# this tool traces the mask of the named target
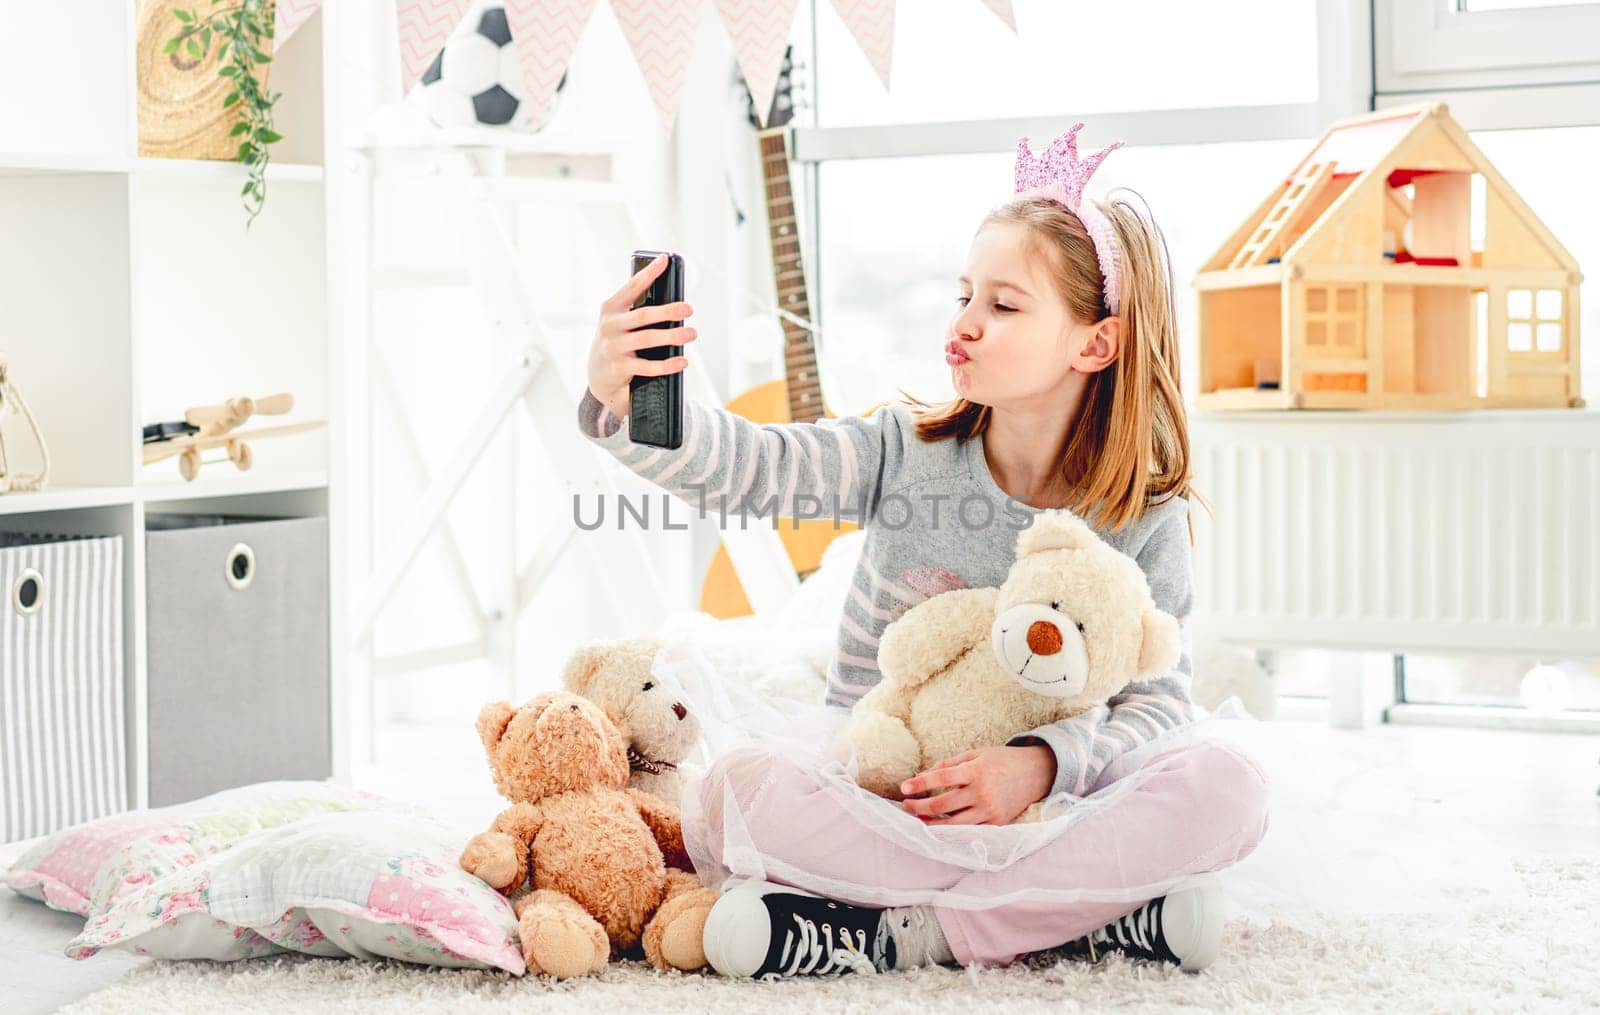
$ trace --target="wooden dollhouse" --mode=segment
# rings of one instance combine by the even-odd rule
[[[1197,274],[1201,375],[1197,407],[1204,409],[1441,409],[1579,406],[1579,267],[1439,102],[1381,111],[1335,123]]]

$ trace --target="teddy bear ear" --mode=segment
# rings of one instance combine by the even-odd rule
[[[605,749],[602,755],[602,764],[609,763],[612,769],[611,778],[617,785],[625,785],[631,773],[626,753],[631,745],[631,739],[625,726],[615,721],[608,714],[609,726],[603,725],[602,729],[605,740]]]
[[[1146,609],[1142,617],[1143,638],[1138,663],[1138,677],[1164,676],[1177,666],[1180,654],[1180,631],[1178,621],[1169,614],[1152,607]]]
[[[587,645],[578,647],[569,657],[562,678],[562,685],[567,691],[586,696],[590,684],[604,659],[608,649],[605,645]]]
[[[1056,510],[1037,515],[1030,526],[1019,534],[1016,552],[1017,559],[1036,553],[1049,550],[1078,548],[1092,545],[1098,538],[1089,525],[1071,511]]]
[[[487,754],[492,758],[509,724],[516,714],[516,710],[508,703],[503,701],[487,704],[481,709],[476,722],[476,727]]]

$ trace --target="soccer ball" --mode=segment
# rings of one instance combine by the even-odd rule
[[[429,119],[441,128],[463,128],[479,126],[505,127],[527,131],[537,130],[533,105],[527,101],[521,64],[502,3],[483,3],[475,6],[457,27],[420,79],[415,93]],[[567,80],[564,73],[556,89],[559,96]]]

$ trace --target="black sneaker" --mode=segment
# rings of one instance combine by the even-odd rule
[[[1156,899],[1100,929],[1063,947],[1067,955],[1087,955],[1092,962],[1106,951],[1121,951],[1133,957],[1176,964],[1186,972],[1197,972],[1211,964],[1219,953],[1224,920],[1222,892],[1214,883],[1208,883]]]
[[[720,974],[734,978],[762,978],[804,975],[883,972],[894,967],[895,947],[881,918],[883,910],[859,907],[827,899],[798,889],[764,882],[748,882],[725,893],[714,905],[705,922],[703,944],[709,964]]]

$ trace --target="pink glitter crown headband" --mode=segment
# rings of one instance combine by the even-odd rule
[[[1024,196],[1047,198],[1061,203],[1080,219],[1094,246],[1104,281],[1104,300],[1109,314],[1116,315],[1120,308],[1121,268],[1114,228],[1106,216],[1094,203],[1083,199],[1084,186],[1109,153],[1122,145],[1121,141],[1115,142],[1081,160],[1078,156],[1077,134],[1085,124],[1080,122],[1055,138],[1042,155],[1034,157],[1026,137],[1019,139],[1015,167],[1015,192]]]

